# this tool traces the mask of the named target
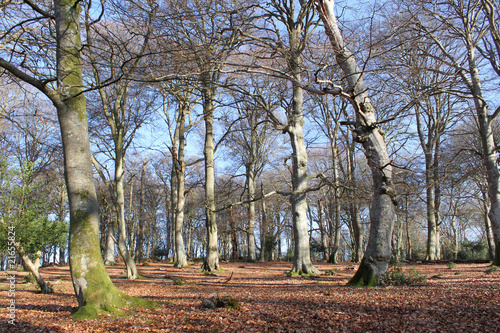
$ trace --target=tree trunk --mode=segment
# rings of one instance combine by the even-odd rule
[[[140,185],[140,194],[139,215],[139,219],[138,232],[136,238],[135,254],[135,258],[134,258],[136,262],[140,262],[143,258],[143,252],[145,232],[146,227],[145,200],[146,202],[145,195],[146,168],[147,166],[147,158],[144,158],[141,174]]]
[[[104,264],[107,265],[115,265],[115,221],[111,220],[108,221],[108,226],[106,236],[106,240],[105,253]]]
[[[117,212],[118,232],[118,248],[127,270],[127,279],[138,279],[138,272],[134,260],[131,255],[127,245],[127,236],[125,216],[125,207],[124,182],[123,178],[124,172],[124,160],[121,149],[118,149],[118,145],[116,150],[115,167],[115,207]]]
[[[175,204],[175,238],[176,260],[174,267],[179,268],[183,268],[188,266],[186,251],[183,236],[184,222],[185,198],[185,178],[186,166],[184,157],[185,137],[185,117],[188,110],[188,106],[181,102],[179,109],[179,113],[177,121],[175,139],[178,140],[178,144],[173,144],[174,166],[175,176],[177,180],[177,186],[176,193],[172,193],[176,196]]]
[[[79,16],[81,8],[77,1],[63,1],[55,0],[54,4],[58,45],[57,60],[58,93],[48,94],[56,106],[60,126],[63,145],[66,186],[68,194],[70,213],[69,246],[69,259],[71,276],[79,308],[73,317],[80,318],[95,317],[97,313],[109,312],[113,309],[125,306],[132,302],[139,305],[140,301],[124,294],[113,285],[107,273],[100,253],[99,234],[99,214],[92,167],[90,147],[88,132],[85,99],[82,93],[82,80],[80,54],[81,47],[79,25]]]
[[[34,276],[39,286],[42,293],[46,294],[53,293],[53,289],[46,284],[39,272],[40,259],[41,255],[41,251],[36,251],[36,260],[34,265],[29,257],[24,251],[23,247],[18,243],[14,243],[14,247],[21,257],[25,267],[28,269],[32,276]]]
[[[294,247],[294,264],[291,272],[295,274],[319,274],[319,270],[314,267],[311,261],[307,214],[307,154],[303,131],[304,120],[302,112],[303,102],[303,95],[302,88],[295,84],[293,86],[293,97],[291,113],[288,118],[288,133],[290,137],[292,149],[292,189],[293,193],[290,197],[290,201],[292,208],[292,216],[295,246]],[[295,79],[300,83],[300,58],[297,56],[289,61],[290,66]],[[292,50],[298,41],[292,40],[300,34],[299,30],[291,33],[290,40]]]
[[[211,85],[210,79],[205,78],[203,84],[204,109],[205,131],[205,145],[204,149],[205,165],[205,203],[207,238],[207,242],[206,255],[202,269],[205,271],[216,271],[220,269],[219,264],[218,236],[216,216],[215,209],[216,209],[215,196],[215,180],[214,157],[214,138],[213,119],[215,90]]]
[[[267,232],[268,226],[266,201],[264,197],[261,201],[262,208],[261,211],[261,216],[260,237],[260,241],[261,246],[260,255],[260,261],[264,261],[266,260],[265,255],[265,250],[267,247]],[[261,182],[261,193],[262,197],[264,194],[263,185]]]
[[[337,58],[337,62],[345,75],[347,84],[347,91],[351,92],[351,101],[356,112],[356,121],[354,130],[356,141],[363,145],[368,164],[372,172],[373,188],[373,194],[370,214],[371,224],[369,238],[366,251],[358,270],[353,278],[349,281],[350,285],[374,286],[378,284],[379,278],[387,271],[391,253],[391,241],[394,218],[394,205],[395,191],[392,181],[392,168],[382,130],[378,127],[374,109],[367,94],[367,88],[363,82],[361,69],[357,65],[354,55],[346,48],[336,20],[333,0],[317,0],[317,6],[318,12],[325,26],[325,29]]]
[[[354,238],[354,256],[353,261],[358,264],[362,259],[364,250],[363,246],[364,234],[364,230],[361,221],[359,213],[359,207],[358,198],[354,190],[349,190],[350,199],[349,208],[352,227]],[[350,188],[356,188],[356,183],[354,155],[355,144],[354,140],[349,146],[346,151],[348,155],[347,162],[348,160],[348,180]]]
[[[248,224],[247,231],[248,253],[248,261],[255,261],[257,258],[256,253],[255,230],[255,219],[256,215],[255,210],[255,201],[254,203],[256,186],[255,181],[255,164],[253,161],[246,164],[246,169],[248,192],[248,199],[249,203],[248,210]],[[252,130],[251,136],[254,137],[255,136]]]
[[[495,256],[495,246],[494,237],[492,229],[491,222],[488,215],[489,209],[489,201],[484,191],[482,191],[483,201],[484,216],[485,230],[487,240],[488,248],[488,256],[490,260],[494,260]]]
[[[325,215],[323,202],[322,200],[318,200],[318,222],[320,231],[321,243],[321,244],[323,248],[323,259],[327,262],[328,262],[329,256],[328,249],[329,239],[326,228],[325,221]]]
[[[430,165],[431,161],[427,160],[430,158],[426,153],[426,199],[428,232],[427,239],[427,249],[426,260],[435,260],[439,259],[438,256],[437,249],[439,245],[437,242],[438,232],[435,210],[435,199],[434,174]]]

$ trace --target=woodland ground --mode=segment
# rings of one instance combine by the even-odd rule
[[[5,271],[0,273],[0,332],[253,332],[500,332],[500,271],[488,272],[490,264],[458,264],[451,269],[446,263],[434,264],[405,264],[404,271],[414,268],[427,277],[427,281],[407,286],[390,286],[370,288],[345,287],[346,282],[354,274],[356,267],[349,263],[335,265],[316,263],[323,274],[328,270],[338,270],[337,275],[322,275],[318,278],[289,277],[285,274],[291,269],[291,262],[261,263],[233,262],[221,264],[225,271],[209,275],[199,272],[200,263],[191,263],[191,268],[179,270],[166,263],[151,263],[137,267],[144,278],[128,282],[122,265],[108,266],[108,271],[115,284],[127,294],[160,302],[156,309],[129,309],[124,316],[105,315],[93,320],[74,321],[70,315],[77,305],[70,280],[68,266],[54,266],[41,269],[41,274],[55,289],[55,293],[48,295],[38,294],[36,286],[21,283],[27,272],[17,273],[16,298],[16,326],[7,325],[7,306],[9,301]],[[237,298],[241,308],[231,310],[223,308],[205,309],[201,301],[217,295]]]

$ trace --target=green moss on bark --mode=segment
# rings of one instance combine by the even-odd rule
[[[106,270],[100,254],[97,231],[93,225],[89,215],[82,211],[77,211],[71,223],[70,234],[70,261],[72,278],[79,305],[79,309],[73,314],[73,318],[77,320],[96,318],[98,315],[107,314],[122,314],[124,308],[151,307],[157,303],[141,299],[132,297],[125,294],[114,286]]]
[[[351,278],[347,284],[348,286],[361,287],[371,287],[378,286],[379,282],[379,276],[374,274],[373,270],[369,265],[365,264],[365,259],[363,259],[358,270],[355,275]]]

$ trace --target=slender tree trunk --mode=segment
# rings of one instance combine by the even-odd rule
[[[323,248],[323,259],[327,262],[328,262],[329,256],[328,249],[329,239],[326,228],[325,221],[325,217],[323,201],[322,200],[318,200],[318,221],[320,232],[321,240],[321,244]]]
[[[117,213],[118,227],[118,248],[127,270],[127,279],[137,279],[138,275],[137,268],[128,248],[127,241],[127,236],[125,216],[125,206],[124,183],[123,177],[124,171],[124,160],[120,149],[116,149],[115,170],[115,188],[116,202],[115,204]]]
[[[261,211],[261,216],[260,237],[261,250],[260,253],[260,261],[264,261],[266,260],[265,255],[265,250],[267,246],[266,244],[267,240],[267,232],[268,226],[266,201],[264,197],[261,201],[262,208]],[[261,193],[262,197],[264,194],[263,185],[261,182]]]
[[[204,149],[205,163],[205,203],[207,239],[207,244],[206,255],[202,269],[205,271],[215,271],[220,269],[219,263],[218,237],[217,225],[215,209],[216,209],[215,196],[215,179],[214,156],[214,138],[213,119],[215,90],[211,85],[210,79],[205,78],[203,84],[204,109],[205,131],[205,145]]]
[[[108,221],[108,226],[106,236],[106,242],[105,253],[104,264],[107,265],[114,265],[115,263],[115,221],[112,219]]]
[[[356,114],[355,130],[356,140],[363,145],[368,164],[372,172],[373,190],[372,203],[370,213],[371,224],[369,238],[366,251],[356,274],[348,284],[370,286],[377,285],[380,277],[387,271],[391,253],[391,241],[394,218],[394,205],[395,191],[392,181],[392,167],[382,130],[378,127],[374,109],[369,99],[362,77],[362,70],[358,67],[354,56],[346,47],[339,29],[334,11],[334,0],[317,0],[317,6],[318,12],[325,26],[325,29],[337,58],[337,62],[341,68],[346,78],[347,90],[352,92],[351,97]]]
[[[40,288],[42,293],[46,294],[53,293],[53,289],[46,284],[39,272],[40,259],[41,255],[41,251],[36,251],[36,260],[34,265],[29,256],[25,252],[22,246],[18,243],[14,243],[14,246],[19,255],[20,255],[25,267],[28,269],[32,276],[34,276]]]
[[[335,264],[338,263],[338,259],[340,247],[341,237],[340,213],[340,208],[335,201],[335,194],[331,206],[331,212],[333,223],[333,243],[332,250],[330,254],[329,263]]]
[[[135,257],[135,261],[140,262],[143,258],[143,253],[144,241],[146,225],[145,202],[146,202],[145,195],[146,170],[147,164],[147,158],[144,158],[143,164],[141,172],[140,187],[140,193],[139,215],[139,219],[138,232],[136,238]]]
[[[248,199],[249,203],[248,210],[248,223],[247,232],[248,254],[248,261],[255,261],[257,258],[256,253],[255,230],[255,219],[256,215],[255,210],[255,201],[254,203],[255,195],[255,187],[256,189],[255,180],[255,162],[250,162],[246,165],[246,169],[248,192]],[[255,136],[252,131],[251,135]]]
[[[236,226],[236,222],[234,216],[234,212],[232,208],[230,208],[229,211],[229,219],[231,238],[232,251],[231,255],[231,259],[236,261],[239,257],[239,250],[237,233]]]
[[[357,196],[354,189],[349,191],[350,199],[349,208],[352,227],[354,238],[354,256],[353,261],[358,264],[362,259],[364,250],[363,246],[364,234],[364,229],[360,219],[359,210],[359,205]],[[348,167],[348,182],[350,187],[356,188],[355,164],[354,157],[355,142],[353,141],[349,146],[346,151],[348,155],[347,157]]]

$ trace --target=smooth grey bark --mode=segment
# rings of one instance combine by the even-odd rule
[[[483,190],[481,190],[482,195],[482,199],[484,214],[484,218],[485,230],[488,247],[488,256],[490,260],[494,260],[495,256],[495,243],[494,236],[490,219],[488,215],[488,213],[490,209],[489,205],[490,205],[489,201],[487,197],[487,193]]]
[[[299,274],[319,274],[319,270],[312,264],[310,253],[307,213],[307,154],[303,130],[304,121],[302,112],[303,100],[303,94],[302,89],[298,85],[294,84],[293,89],[293,97],[291,114],[288,117],[288,122],[287,133],[289,134],[292,148],[292,189],[293,193],[290,197],[290,201],[292,208],[292,216],[295,246],[294,247],[294,260],[292,272]],[[300,83],[300,60],[297,56],[295,59],[291,59],[290,63],[294,78]],[[291,35],[291,37],[300,34],[300,30]],[[291,45],[298,42],[291,39]]]
[[[356,141],[363,145],[368,164],[372,172],[373,192],[370,214],[371,225],[369,238],[365,254],[355,275],[348,284],[370,286],[377,285],[380,277],[387,271],[391,253],[391,241],[395,212],[393,199],[395,199],[395,191],[392,181],[392,170],[391,161],[388,154],[383,132],[379,127],[375,115],[375,111],[368,97],[367,90],[362,78],[363,72],[358,66],[353,54],[345,45],[343,38],[339,29],[334,11],[334,0],[318,0],[316,4],[319,15],[322,20],[336,56],[337,62],[345,75],[347,84],[346,90],[350,92],[348,97],[352,103],[356,114],[355,128],[354,130]]]
[[[267,207],[265,198],[264,197],[261,201],[261,215],[260,236],[260,242],[261,246],[260,255],[260,261],[265,261],[266,259],[265,254],[265,250],[267,247],[266,243],[267,241],[268,228]],[[264,196],[263,183],[261,183],[261,196]]]
[[[214,152],[215,148],[214,141],[214,108],[215,90],[211,76],[211,73],[204,73],[202,80],[203,105],[205,128],[205,144],[204,148],[205,166],[205,201],[206,223],[207,237],[206,256],[202,268],[205,271],[216,271],[220,269],[219,263],[218,236],[218,230],[216,218],[215,187],[215,179]]]
[[[307,154],[303,131],[304,121],[302,112],[303,96],[302,89],[295,84],[293,90],[292,113],[288,118],[288,126],[287,131],[290,137],[292,149],[292,189],[293,193],[290,197],[290,201],[292,208],[292,216],[295,246],[294,247],[294,260],[292,272],[299,274],[319,274],[319,270],[317,270],[311,262],[307,214],[307,197],[306,193],[307,189]],[[292,69],[295,78],[300,83],[300,68],[296,65],[299,59],[292,60]]]
[[[190,107],[184,102],[180,100],[177,122],[174,137],[174,141],[172,149],[173,161],[174,166],[173,167],[174,175],[177,180],[176,192],[172,194],[176,196],[175,205],[175,245],[176,257],[174,267],[181,268],[188,266],[186,252],[183,235],[184,223],[185,197],[185,178],[186,168],[184,148],[185,147],[186,115]]]
[[[113,265],[116,263],[115,260],[115,222],[112,220],[108,221],[106,236],[105,252],[104,259],[104,264],[107,265]]]
[[[249,206],[248,207],[248,221],[247,232],[248,254],[248,260],[253,261],[257,260],[256,250],[255,229],[255,220],[256,216],[255,209],[255,191],[256,187],[255,176],[255,164],[250,162],[246,168]]]
[[[321,244],[323,248],[323,259],[328,262],[329,260],[329,235],[328,235],[326,226],[325,217],[324,205],[322,200],[318,200],[318,223],[320,231],[321,243]]]

